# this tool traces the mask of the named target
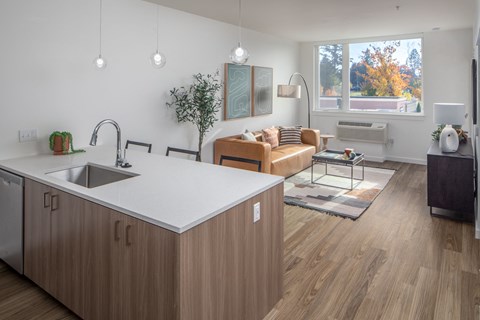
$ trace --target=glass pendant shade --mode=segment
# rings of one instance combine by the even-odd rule
[[[237,46],[232,49],[230,53],[230,60],[235,64],[243,64],[247,62],[249,57],[249,55],[248,50],[242,47],[240,41]]]
[[[107,65],[107,62],[105,58],[103,58],[101,54],[99,56],[95,58],[93,62],[96,68],[102,70],[100,69],[105,69]]]
[[[166,63],[166,59],[165,55],[161,52],[159,52],[159,29],[160,31],[159,22],[159,5],[157,5],[156,8],[156,22],[157,26],[156,27],[157,31],[157,35],[156,40],[157,41],[156,50],[150,57],[150,61],[153,67],[158,69],[163,67]]]
[[[157,50],[156,52],[151,55],[150,60],[151,63],[153,67],[158,68],[162,68],[166,63],[166,59],[165,55]]]
[[[107,61],[106,60],[102,55],[102,17],[103,1],[101,0],[99,2],[100,7],[99,14],[99,54],[93,61],[93,63],[97,70],[101,70],[105,69],[107,65]]]

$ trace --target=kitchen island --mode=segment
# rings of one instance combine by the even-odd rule
[[[275,176],[139,152],[129,151],[128,158],[134,167],[120,170],[131,172],[138,176],[90,189],[56,178],[46,173],[90,163],[113,167],[115,150],[107,147],[88,148],[86,153],[63,156],[42,155],[10,160],[0,161],[0,168],[25,177],[25,275],[84,319],[262,319],[282,296],[283,278],[283,178]],[[253,206],[260,203],[260,220],[254,222]]]

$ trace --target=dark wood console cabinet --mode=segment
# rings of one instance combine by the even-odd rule
[[[437,142],[433,142],[428,151],[427,156],[427,162],[428,204],[432,215],[467,221],[474,221],[474,158],[472,144],[470,138],[466,143],[460,143],[458,150],[454,153],[442,153]]]

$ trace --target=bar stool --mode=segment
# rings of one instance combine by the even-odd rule
[[[129,140],[126,141],[125,149],[128,149],[128,146],[131,145],[135,145],[148,148],[148,153],[151,153],[152,145],[152,144],[141,142],[140,142]]]

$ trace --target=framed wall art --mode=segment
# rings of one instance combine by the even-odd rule
[[[238,65],[227,63],[225,65],[224,102],[224,120],[237,119],[251,116],[252,87],[251,84],[251,67],[246,65]]]
[[[257,116],[269,114],[272,114],[273,96],[273,68],[253,66],[252,69],[252,91],[253,96],[252,103],[252,112],[253,116]]]

